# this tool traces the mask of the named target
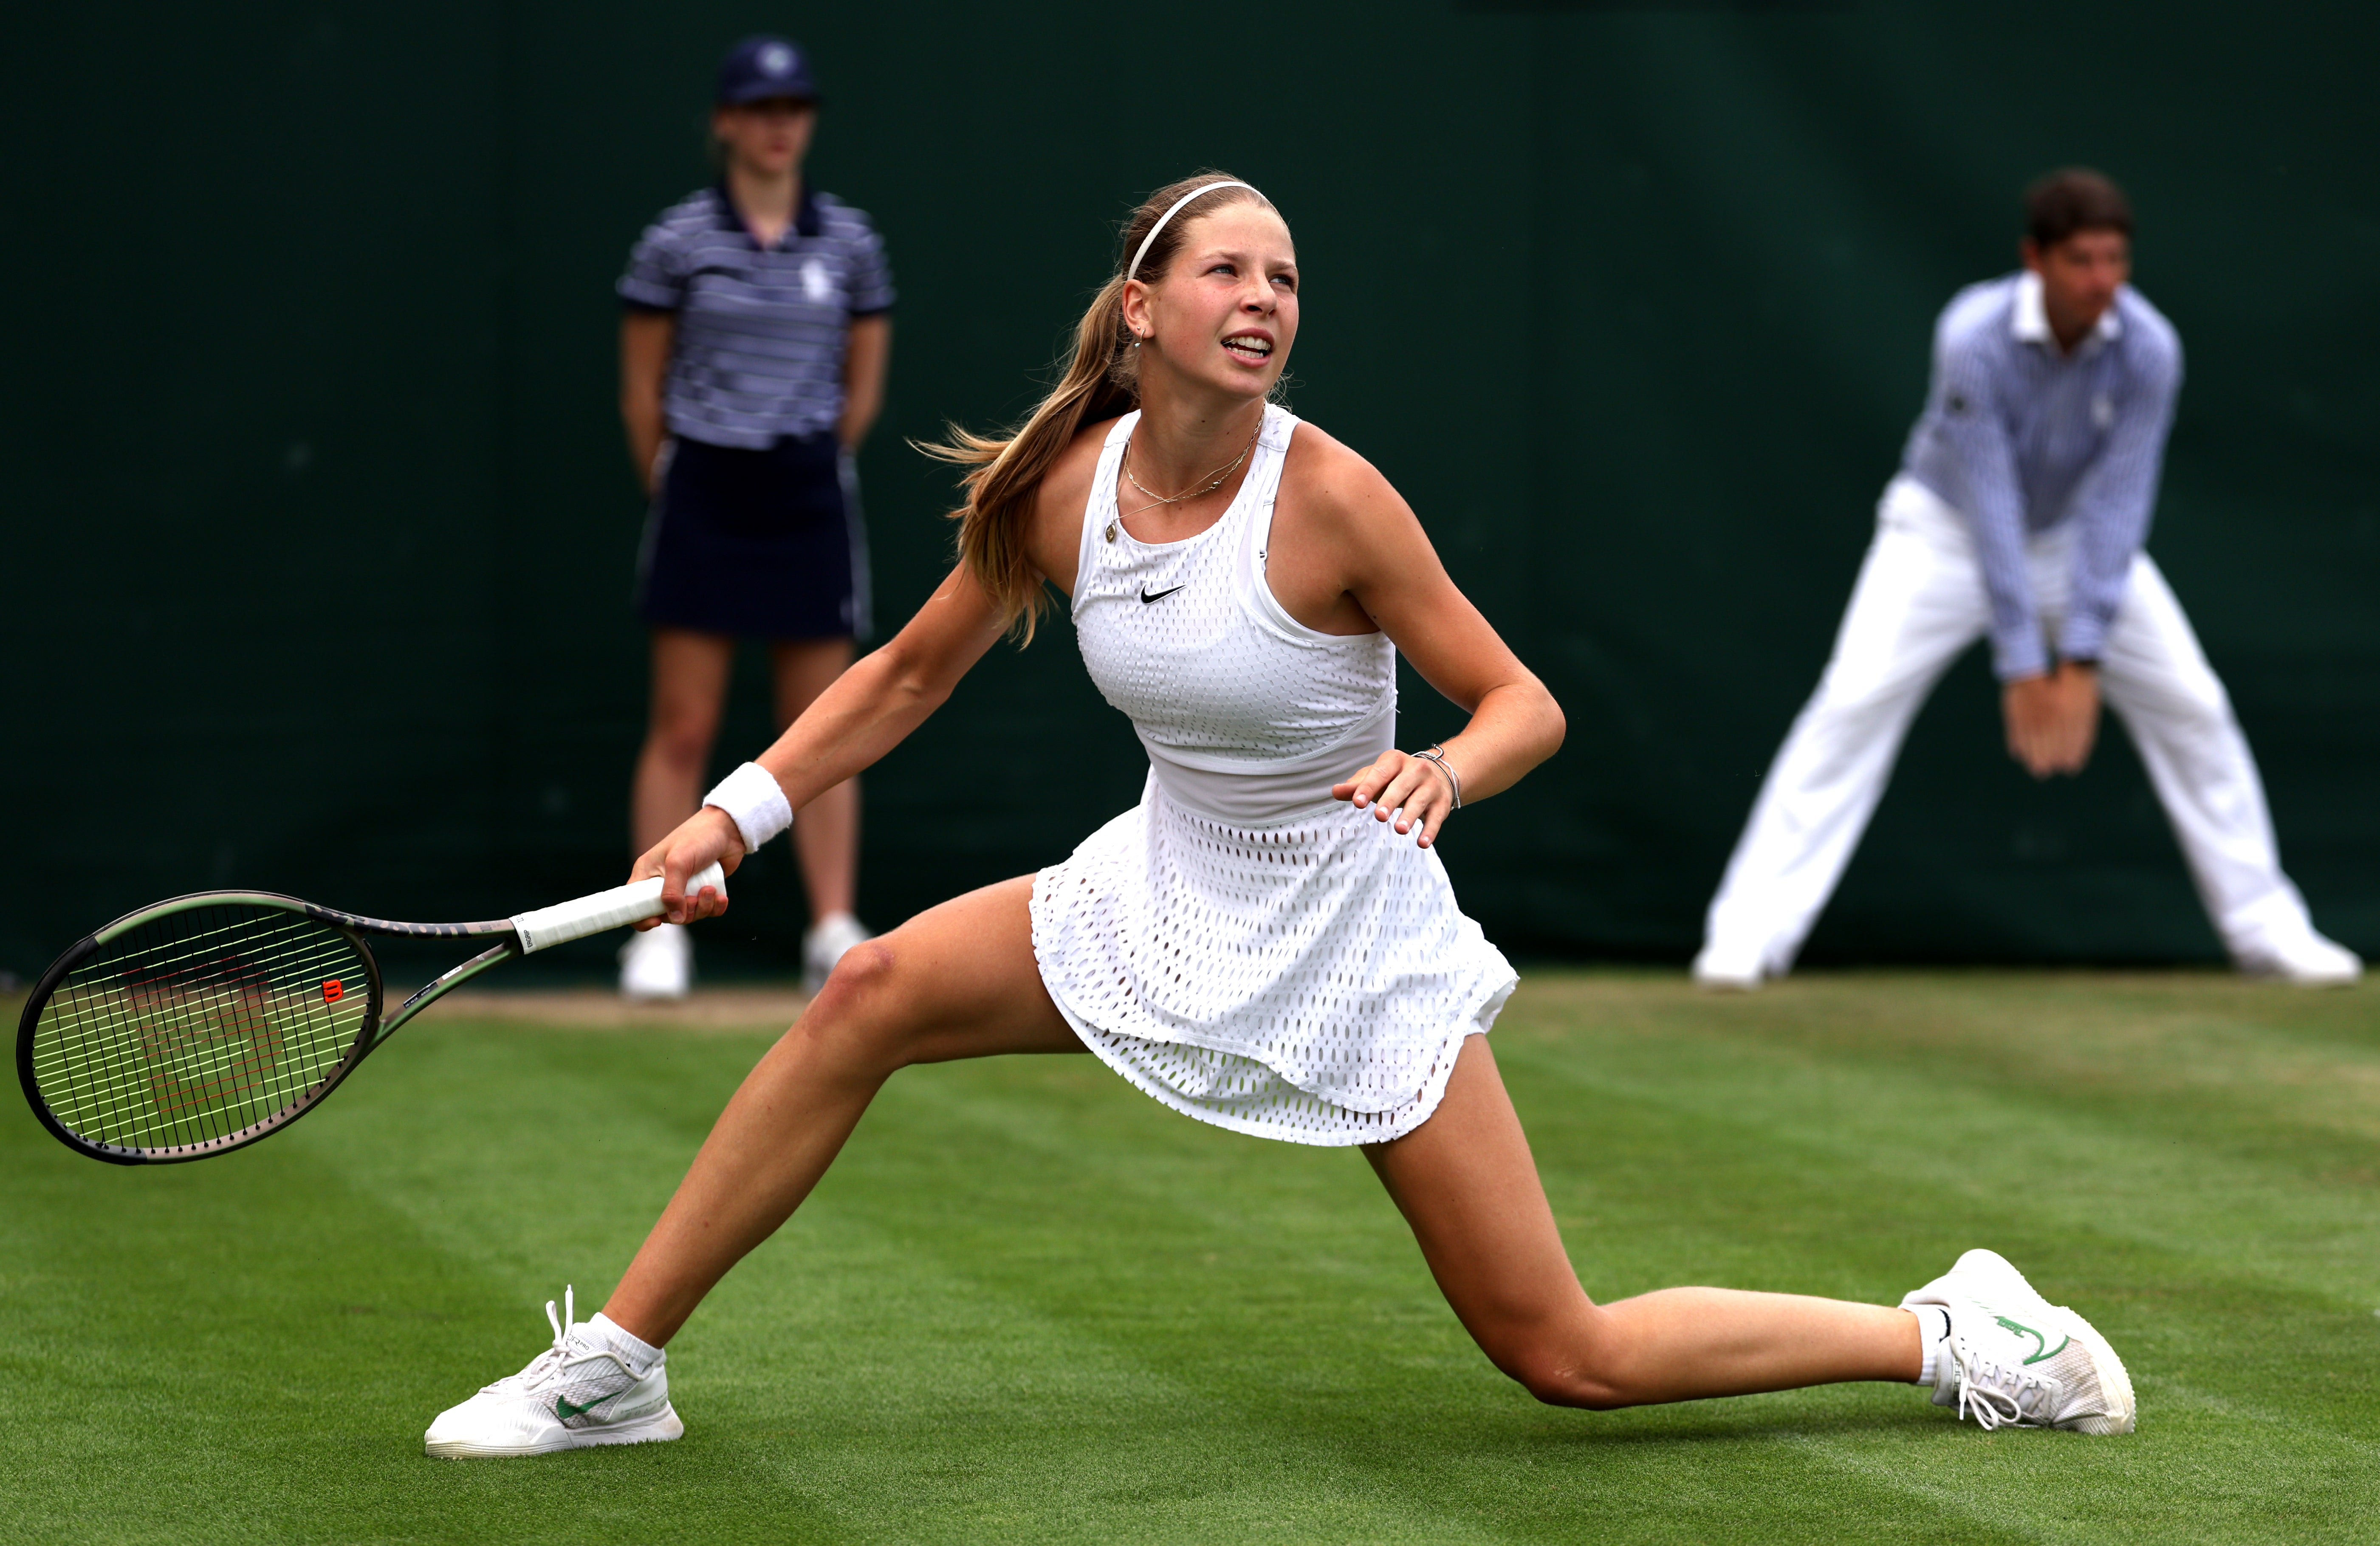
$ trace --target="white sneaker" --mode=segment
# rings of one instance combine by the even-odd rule
[[[1759,953],[1723,948],[1719,942],[1712,941],[1705,946],[1693,963],[1691,975],[1697,985],[1707,990],[1726,992],[1752,992],[1761,985],[1765,973]]]
[[[806,933],[803,947],[805,989],[814,995],[820,990],[836,963],[850,948],[874,936],[850,912],[840,912],[825,916]]]
[[[685,1430],[669,1401],[663,1353],[642,1374],[590,1323],[565,1323],[575,1310],[575,1291],[566,1287],[565,1315],[558,1319],[552,1300],[545,1307],[554,1338],[552,1346],[521,1371],[485,1387],[468,1400],[438,1415],[425,1432],[425,1452],[431,1456],[468,1457],[526,1455],[580,1447],[676,1440]]]
[[[2303,986],[2345,986],[2354,984],[2361,977],[2363,962],[2355,953],[2310,929],[2283,944],[2268,944],[2239,956],[2240,970],[2252,975],[2269,976]]]
[[[674,999],[686,997],[691,988],[691,941],[684,925],[663,923],[648,931],[633,934],[619,951],[621,996],[630,999]]]
[[[1904,1297],[1901,1307],[1937,1305],[1949,1311],[1951,1345],[1937,1357],[1933,1404],[1952,1407],[1987,1430],[2005,1425],[2058,1428],[2090,1434],[2121,1434],[2134,1431],[2137,1407],[2127,1371],[2110,1347],[2088,1322],[2067,1307],[2050,1305],[2007,1260],[1985,1249],[1963,1253],[1949,1273]]]

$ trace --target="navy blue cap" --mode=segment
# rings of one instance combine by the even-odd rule
[[[814,103],[819,96],[807,53],[788,39],[758,34],[739,42],[726,54],[719,66],[716,101],[723,106],[777,98],[787,98]]]

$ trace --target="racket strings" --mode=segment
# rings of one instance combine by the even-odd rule
[[[30,1056],[41,1098],[64,1127],[88,1140],[136,1150],[177,1149],[217,1140],[300,1106],[352,1048],[371,1003],[370,969],[356,943],[336,929],[301,914],[245,903],[216,903],[151,918],[115,938],[70,972],[42,1008]]]

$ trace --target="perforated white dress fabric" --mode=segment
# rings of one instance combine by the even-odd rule
[[[1034,950],[1055,1004],[1090,1049],[1143,1092],[1200,1120],[1257,1136],[1327,1146],[1384,1141],[1415,1129],[1437,1108],[1463,1037],[1487,1031],[1518,980],[1510,964],[1459,910],[1440,858],[1366,812],[1330,799],[1330,789],[1394,743],[1394,648],[1383,634],[1329,635],[1297,623],[1274,598],[1263,573],[1275,493],[1296,419],[1269,406],[1240,493],[1213,527],[1180,543],[1142,544],[1123,529],[1114,496],[1119,463],[1138,414],[1122,417],[1108,436],[1087,509],[1072,613],[1086,667],[1108,702],[1130,717],[1152,761],[1142,800],[1036,877],[1031,902]]]

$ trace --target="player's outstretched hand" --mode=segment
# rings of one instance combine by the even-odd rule
[[[665,916],[636,924],[640,932],[664,921],[682,924],[722,914],[728,909],[728,900],[719,889],[706,885],[692,898],[685,892],[686,878],[716,862],[727,875],[735,873],[744,856],[742,838],[731,818],[721,809],[707,804],[639,858],[631,870],[631,882],[662,876]]]
[[[1359,809],[1370,807],[1378,820],[1394,822],[1394,830],[1401,835],[1419,828],[1416,846],[1429,847],[1452,808],[1452,788],[1444,773],[1426,760],[1394,749],[1383,753],[1372,765],[1351,779],[1333,786],[1333,798],[1351,801]]]

